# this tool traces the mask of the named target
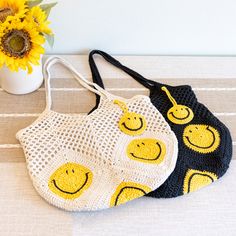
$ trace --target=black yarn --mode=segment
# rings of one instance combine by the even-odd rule
[[[189,169],[212,172],[218,176],[218,178],[222,177],[226,172],[229,166],[229,164],[232,158],[232,141],[230,133],[227,127],[217,118],[202,104],[198,102],[196,97],[191,87],[187,85],[179,86],[171,86],[146,79],[143,76],[123,65],[118,61],[106,53],[98,50],[93,50],[89,55],[89,62],[92,74],[93,80],[95,83],[104,88],[103,82],[93,58],[93,54],[99,54],[108,62],[124,71],[137,81],[150,90],[150,97],[153,104],[162,114],[176,135],[178,142],[179,151],[176,166],[173,172],[165,182],[164,184],[154,191],[148,194],[147,196],[158,198],[168,198],[183,195],[183,187],[185,175]],[[210,153],[205,154],[194,151],[186,146],[183,141],[183,132],[186,126],[191,124],[202,124],[209,125],[217,129],[220,135],[220,144],[216,150]],[[167,111],[173,106],[163,90],[161,89],[164,85],[167,88],[178,104],[185,105],[193,110],[194,116],[193,120],[187,124],[181,125],[177,125],[171,122],[167,117]],[[96,109],[99,103],[99,96],[97,96],[97,102],[95,108],[92,110]]]

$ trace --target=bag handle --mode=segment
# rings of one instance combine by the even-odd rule
[[[145,78],[141,75],[133,70],[123,65],[117,60],[110,55],[102,51],[98,50],[94,50],[90,52],[89,57],[89,64],[91,69],[93,80],[93,81],[103,88],[105,88],[101,77],[95,62],[93,57],[96,53],[97,54],[101,56],[108,62],[127,73],[129,75],[144,86],[150,90],[150,89],[154,87],[155,83],[154,81],[149,80]]]
[[[62,58],[58,56],[52,56],[54,57],[49,57],[44,64],[43,69],[43,74],[45,82],[46,98],[46,108],[47,110],[51,110],[52,102],[51,91],[51,87],[50,83],[51,77],[50,68],[55,64],[59,63],[61,64],[69,70],[74,76],[77,81],[85,88],[99,96],[105,96],[106,98],[110,98],[113,96],[110,94],[102,88],[95,83],[93,83],[87,80],[78,72],[76,70],[71,64]]]

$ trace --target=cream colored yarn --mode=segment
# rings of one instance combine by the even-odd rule
[[[19,131],[16,136],[19,140],[24,150],[25,155],[30,176],[38,193],[51,204],[69,211],[89,211],[107,208],[115,205],[114,198],[119,186],[131,183],[137,183],[131,188],[122,188],[117,198],[117,205],[147,193],[158,188],[168,177],[174,169],[177,158],[178,147],[176,137],[163,117],[155,107],[151,104],[149,97],[140,95],[134,97],[130,99],[126,99],[112,95],[95,84],[90,82],[85,79],[66,61],[58,57],[54,57],[47,60],[44,66],[44,73],[46,90],[47,106],[45,110],[33,124]],[[60,63],[69,69],[75,76],[79,83],[89,90],[101,96],[101,100],[98,108],[88,115],[72,115],[59,113],[51,110],[50,79],[50,75],[49,68],[56,63]],[[142,138],[156,139],[160,140],[166,145],[166,152],[164,160],[159,164],[150,164],[130,159],[127,155],[127,147],[133,139],[144,139]],[[133,136],[122,133],[118,126],[118,123],[123,113],[121,109],[118,105],[114,104],[114,100],[118,100],[125,103],[130,112],[134,112],[145,117],[147,124],[146,130],[141,135]],[[78,184],[79,190],[75,195],[79,197],[73,197],[75,191],[68,193],[56,193],[61,191],[49,186],[55,185],[57,180],[61,180],[58,184],[69,189],[76,189],[77,185],[77,181],[83,181]],[[141,195],[132,195],[132,191],[135,190],[135,186],[145,186]],[[68,190],[60,188],[65,192]],[[62,197],[63,194],[68,197]]]

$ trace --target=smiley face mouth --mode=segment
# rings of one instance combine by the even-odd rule
[[[56,188],[60,191],[67,194],[72,194],[72,195],[77,193],[81,190],[82,190],[85,185],[87,184],[88,180],[88,178],[89,172],[88,172],[85,174],[86,178],[83,184],[80,188],[73,192],[66,191],[60,188],[57,184],[55,179],[52,180],[53,183]]]
[[[139,121],[140,119],[140,127],[135,129],[130,128],[126,126],[125,122],[122,123],[123,126],[128,130],[133,131],[137,131],[141,129],[142,129],[143,125],[143,120],[140,116]]]
[[[143,193],[143,195],[144,195],[148,194],[142,189],[137,187],[125,186],[127,187],[123,187],[120,191],[116,198],[115,203],[115,205],[116,207],[120,196],[122,193],[123,192],[127,189],[132,189],[137,190]]]
[[[152,161],[158,160],[158,159],[160,156],[162,152],[162,150],[161,146],[158,142],[156,143],[159,148],[160,151],[159,151],[158,155],[154,158],[149,158],[139,157],[135,155],[133,154],[135,153],[130,153],[133,157],[138,159]]]
[[[215,136],[214,132],[211,130],[210,130],[209,126],[205,129],[208,130],[212,135],[213,139],[212,143],[208,146],[204,147],[203,146],[199,146],[191,142],[189,137],[187,136],[185,136],[185,137],[191,145],[195,146],[195,147],[203,149],[207,149],[211,148],[214,144],[216,139]]]
[[[187,108],[184,109],[187,111],[187,115],[186,116],[182,118],[178,117],[175,116],[173,112],[168,113],[171,114],[175,119],[179,120],[183,120],[189,117],[190,113],[189,109]]]
[[[190,193],[191,183],[192,180],[194,176],[200,175],[198,176],[208,177],[211,181],[213,184],[214,180],[211,176],[207,175],[209,174],[197,173],[193,173],[190,177],[188,181],[188,189],[187,193]]]

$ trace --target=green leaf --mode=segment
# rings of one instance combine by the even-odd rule
[[[44,1],[42,0],[28,0],[27,3],[28,7],[31,8],[38,5]]]
[[[40,8],[46,13],[47,19],[49,15],[51,10],[57,3],[58,2],[53,2],[55,3],[52,3],[40,5]]]
[[[44,35],[46,39],[46,40],[51,48],[53,48],[54,42],[54,35],[52,34],[53,35],[44,34]]]

